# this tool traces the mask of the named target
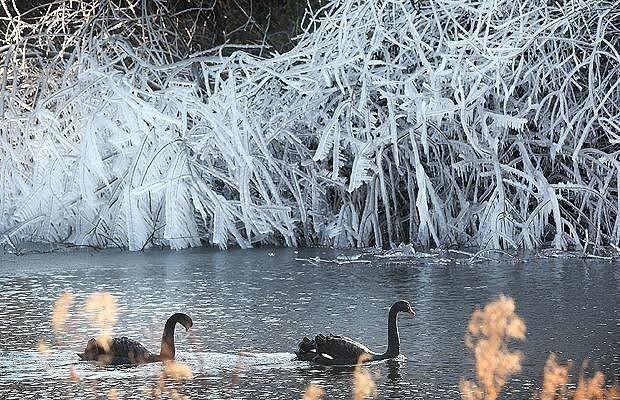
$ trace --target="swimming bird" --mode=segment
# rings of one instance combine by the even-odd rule
[[[299,344],[296,354],[298,360],[307,361],[325,365],[352,365],[361,362],[389,359],[397,357],[400,353],[400,340],[397,322],[397,314],[400,312],[406,312],[415,317],[415,313],[408,301],[400,300],[393,304],[389,311],[388,318],[388,346],[385,353],[376,353],[370,350],[365,346],[345,336],[327,335],[318,334],[313,341],[305,336]]]
[[[175,325],[179,323],[189,330],[193,325],[191,318],[187,315],[183,313],[175,313],[166,321],[162,337],[160,354],[154,354],[149,351],[140,343],[132,339],[126,337],[114,338],[109,341],[107,348],[105,347],[94,338],[89,340],[83,353],[77,353],[81,360],[97,361],[106,364],[139,364],[170,360],[174,359],[175,355],[174,334]]]

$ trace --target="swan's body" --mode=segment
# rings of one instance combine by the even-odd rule
[[[78,353],[78,356],[83,360],[97,361],[106,364],[138,364],[169,360],[173,360],[175,355],[174,336],[174,330],[176,323],[180,323],[188,330],[192,327],[193,323],[190,317],[182,313],[176,313],[167,320],[162,337],[160,354],[154,354],[147,350],[143,345],[136,341],[125,337],[113,338],[108,343],[107,349],[95,339],[90,339],[83,353]]]
[[[318,334],[313,341],[306,337],[299,343],[299,347],[296,353],[298,359],[325,365],[351,365],[360,362],[383,360],[397,357],[400,353],[400,341],[397,322],[397,314],[402,311],[414,315],[415,313],[407,301],[397,301],[390,309],[388,317],[388,347],[385,353],[377,353],[370,350],[365,346],[345,336],[327,335]]]

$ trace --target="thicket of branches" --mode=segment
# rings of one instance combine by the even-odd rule
[[[10,16],[2,20],[0,55],[0,241],[11,244],[21,241],[47,241],[99,246],[126,246],[133,250],[159,244],[178,249],[203,243],[248,246],[264,243],[386,247],[403,242],[429,246],[470,245],[499,248],[532,248],[550,244],[563,249],[620,245],[620,9],[618,1],[434,0],[336,0],[305,15],[300,35],[290,50],[281,53],[257,44],[229,44],[209,48],[200,15],[211,7],[200,5],[179,13],[160,2],[77,2],[66,0],[17,16],[5,1],[0,4]]]

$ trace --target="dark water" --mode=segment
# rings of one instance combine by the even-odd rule
[[[79,311],[87,295],[97,291],[111,292],[118,298],[119,317],[114,334],[133,337],[152,350],[158,350],[163,323],[169,315],[180,310],[191,315],[195,325],[188,335],[181,328],[176,333],[177,359],[189,365],[195,374],[192,380],[179,382],[164,380],[165,387],[194,398],[299,399],[309,382],[324,387],[329,398],[351,398],[352,370],[314,367],[307,363],[292,361],[294,348],[301,337],[322,332],[342,333],[359,340],[378,352],[386,348],[386,311],[395,299],[408,299],[417,311],[416,318],[400,317],[403,359],[370,365],[369,369],[377,378],[379,398],[428,399],[458,399],[459,377],[471,377],[473,365],[464,345],[464,334],[471,312],[502,294],[513,296],[527,327],[527,341],[512,345],[525,353],[522,372],[513,378],[503,393],[503,398],[529,398],[539,384],[545,360],[551,351],[558,353],[561,360],[573,359],[578,368],[588,358],[589,368],[604,371],[610,380],[618,379],[620,368],[619,342],[620,338],[620,266],[618,261],[555,258],[470,264],[441,253],[407,258],[381,258],[368,254],[362,257],[367,263],[340,263],[311,260],[314,256],[334,261],[343,251],[316,249],[258,249],[221,252],[209,250],[128,252],[119,251],[62,253],[22,256],[0,255],[0,398],[105,398],[114,387],[121,398],[143,398],[151,396],[159,381],[161,364],[119,368],[101,367],[78,360],[76,354],[97,331]],[[75,294],[76,305],[65,332],[54,335],[49,321],[53,302],[64,290]],[[41,339],[48,341],[51,351],[41,356],[36,349]],[[72,367],[81,380],[69,380]]]

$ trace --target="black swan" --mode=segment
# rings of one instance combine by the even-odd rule
[[[183,313],[175,313],[166,321],[162,337],[160,354],[154,354],[149,351],[140,343],[127,337],[113,338],[110,342],[107,350],[94,338],[89,340],[83,353],[77,353],[81,360],[97,361],[106,364],[139,364],[162,361],[171,360],[175,358],[174,331],[176,323],[180,323],[188,330],[193,326],[193,322],[189,316]]]
[[[317,335],[315,339],[311,340],[306,337],[299,343],[299,347],[296,353],[298,360],[307,361],[325,365],[351,365],[356,364],[361,361],[374,361],[394,358],[398,356],[400,352],[400,341],[397,323],[397,314],[400,312],[406,312],[415,317],[415,313],[407,301],[401,300],[393,304],[389,311],[388,320],[388,346],[386,352],[382,354],[373,352],[363,345],[347,337],[330,335],[326,336],[321,334]]]

